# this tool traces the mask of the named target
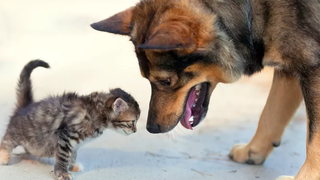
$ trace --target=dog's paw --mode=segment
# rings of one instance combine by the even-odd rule
[[[5,165],[9,164],[10,160],[10,154],[7,150],[3,149],[0,149],[0,165]]]
[[[70,166],[69,170],[73,172],[79,172],[83,171],[84,168],[83,167],[80,163],[76,163],[78,164],[73,164],[75,165]]]
[[[64,173],[60,174],[58,177],[57,175],[57,180],[72,180],[72,175],[69,173]]]
[[[276,179],[274,180],[294,180],[294,177],[292,176],[281,176]]]
[[[259,165],[263,164],[265,160],[272,150],[274,148],[258,148],[254,146],[248,146],[247,144],[241,143],[243,144],[237,144],[234,146],[233,147],[230,152],[229,157],[232,160],[239,163],[245,163],[251,165]]]

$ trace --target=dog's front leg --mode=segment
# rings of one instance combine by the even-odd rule
[[[306,106],[308,118],[307,127],[308,127],[307,136],[307,150],[306,159],[304,164],[295,178],[291,177],[291,179],[298,180],[320,180],[320,67],[312,70],[306,71],[300,74],[300,82],[302,91]],[[277,180],[285,180],[290,179],[289,177],[281,177]]]
[[[249,144],[238,144],[233,147],[230,153],[230,158],[237,162],[241,163],[254,164],[262,164],[275,147],[280,145],[282,135],[286,126],[299,106],[302,100],[302,95],[299,83],[296,77],[290,75],[276,70],[275,69],[273,83],[270,91],[268,99],[261,116],[257,130],[254,136]]]

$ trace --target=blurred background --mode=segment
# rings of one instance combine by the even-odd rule
[[[32,75],[35,98],[40,99],[49,95],[62,93],[66,91],[75,91],[81,94],[87,94],[93,91],[107,91],[111,88],[120,87],[132,94],[139,103],[142,111],[141,117],[138,123],[138,133],[127,137],[111,132],[104,133],[101,137],[79,149],[78,159],[85,167],[84,172],[72,174],[76,179],[83,180],[115,179],[120,180],[134,179],[138,180],[211,179],[219,180],[228,179],[248,180],[255,179],[268,180],[284,174],[295,175],[305,160],[305,143],[306,133],[304,104],[302,104],[286,131],[281,146],[274,151],[262,166],[240,165],[229,160],[227,156],[233,145],[240,142],[249,142],[255,132],[260,114],[266,101],[272,79],[272,69],[267,69],[250,78],[244,77],[238,82],[231,85],[219,84],[213,93],[207,117],[194,131],[185,130],[180,124],[170,133],[158,135],[150,134],[145,129],[150,93],[150,86],[147,80],[141,77],[133,46],[128,37],[99,32],[91,29],[90,24],[106,18],[135,4],[137,0],[92,0],[88,1],[80,0],[0,0],[0,138],[4,134],[9,117],[14,109],[16,84],[21,69],[28,61],[39,58],[51,64],[51,69],[36,69]],[[53,179],[53,159],[31,159],[15,154],[9,166],[0,166],[1,179],[7,180],[28,179],[38,180]]]

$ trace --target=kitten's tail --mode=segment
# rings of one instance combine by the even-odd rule
[[[18,86],[16,91],[17,97],[17,103],[16,105],[17,109],[24,107],[28,105],[33,102],[32,84],[31,83],[30,76],[33,70],[38,67],[50,68],[49,64],[41,60],[32,60],[34,61],[30,61],[29,63],[25,65],[20,75],[20,80],[19,78]]]

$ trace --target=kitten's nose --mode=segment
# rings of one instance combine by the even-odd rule
[[[159,124],[155,123],[151,124],[147,124],[147,128],[148,132],[156,134],[157,133],[161,133],[161,128]]]

